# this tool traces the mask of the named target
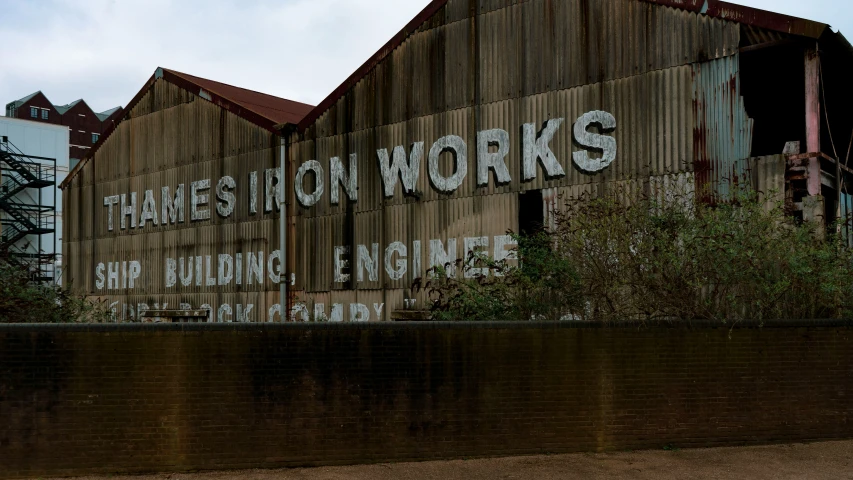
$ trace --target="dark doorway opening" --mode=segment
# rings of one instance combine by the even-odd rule
[[[544,206],[542,190],[533,190],[519,193],[519,233],[526,234],[534,234],[540,231],[544,228]]]

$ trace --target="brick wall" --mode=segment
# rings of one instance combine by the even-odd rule
[[[78,474],[314,465],[559,452],[749,444],[853,437],[853,324],[846,322],[801,322],[727,328],[716,325],[602,327],[579,324],[418,324],[324,325],[0,326],[0,478]]]

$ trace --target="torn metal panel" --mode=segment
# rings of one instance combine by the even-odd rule
[[[699,194],[717,196],[725,200],[729,195],[731,186],[748,182],[747,173],[747,161],[751,153],[753,122],[747,114],[740,91],[739,66],[739,55],[727,58],[698,64],[693,67],[694,87],[694,148],[697,189]]]

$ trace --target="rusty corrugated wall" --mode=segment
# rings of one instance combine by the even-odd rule
[[[288,189],[294,243],[289,262],[295,274],[297,298],[306,305],[294,318],[315,314],[337,319],[364,318],[357,310],[367,307],[371,320],[388,319],[394,310],[426,307],[425,295],[411,291],[412,282],[430,267],[430,240],[439,240],[445,249],[456,238],[456,258],[464,258],[464,240],[487,238],[490,254],[502,235],[519,227],[519,192],[542,189],[545,217],[559,196],[690,183],[697,168],[706,183],[719,190],[723,179],[744,176],[751,140],[751,122],[745,112],[738,85],[738,48],[741,32],[737,24],[681,10],[634,0],[451,0],[301,133],[291,135],[289,182],[293,182],[297,167],[316,159],[325,175],[325,194],[311,207],[300,206],[291,184]],[[441,193],[430,183],[425,152],[414,196],[404,196],[399,185],[393,198],[385,198],[377,161],[377,151],[424,142],[425,151],[443,135],[461,136],[468,148],[467,177],[453,193]],[[619,146],[615,161],[600,174],[585,173],[573,165],[572,154],[584,149],[573,140],[572,125],[582,114],[596,110],[610,112],[617,122],[611,134]],[[536,180],[522,181],[522,125],[560,118],[566,119],[550,145],[566,175],[546,180],[540,167]],[[512,180],[497,186],[491,173],[488,187],[477,186],[477,132],[495,128],[508,131],[511,148],[505,160]],[[331,157],[347,159],[354,154],[358,159],[358,201],[333,205],[329,199]],[[336,247],[349,247],[348,268],[336,267]],[[441,169],[447,176],[454,166],[445,159]],[[348,272],[349,280],[336,282],[335,273]],[[371,277],[372,260],[378,263],[379,274]]]
[[[278,261],[269,256],[279,249],[277,212],[268,211],[266,181],[266,170],[279,168],[279,137],[171,83],[159,78],[71,182],[65,192],[65,236],[67,267],[64,278],[76,290],[110,304],[120,320],[136,319],[142,309],[210,306],[216,319],[268,321],[271,308],[278,319]],[[162,187],[169,187],[172,197],[180,184],[184,185],[185,220],[164,225]],[[125,216],[126,228],[121,228],[120,204],[113,206],[113,230],[109,230],[109,209],[104,200],[115,195],[124,195],[127,206],[136,193],[137,209],[135,227],[129,227],[133,216]],[[198,208],[209,212],[211,219],[191,220],[191,183],[209,179],[210,188],[199,192],[209,196],[208,202]],[[232,212],[221,213],[217,185],[224,176],[234,178],[234,188],[223,188],[235,195]],[[159,225],[149,221],[140,226],[146,190],[152,191]],[[256,213],[252,213],[252,175],[257,175]],[[220,255],[231,256],[231,272],[219,268]],[[176,261],[175,284],[169,285],[169,259]],[[116,283],[109,283],[109,263],[119,270]],[[127,279],[133,275],[130,261],[140,263],[132,288]],[[247,272],[247,263],[256,268],[263,253],[262,272]],[[237,254],[241,261],[238,284]]]
[[[696,153],[695,164],[697,187],[709,194],[715,194],[723,199],[727,198],[733,185],[748,183],[748,160],[751,153],[753,122],[747,115],[743,98],[740,93],[739,64],[739,55],[693,65],[694,99],[694,117],[697,121],[694,132],[694,149]]]

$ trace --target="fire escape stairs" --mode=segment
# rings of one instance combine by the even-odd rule
[[[17,244],[30,235],[37,236],[54,233],[53,207],[46,207],[36,202],[32,203],[28,202],[27,189],[41,189],[55,186],[55,168],[48,168],[44,165],[31,160],[10,143],[6,137],[0,137],[0,212],[5,214],[0,223],[0,253],[11,263],[28,268],[32,281],[43,282],[52,280],[52,268],[48,268],[55,258],[55,254],[46,254],[40,251],[33,252]]]

